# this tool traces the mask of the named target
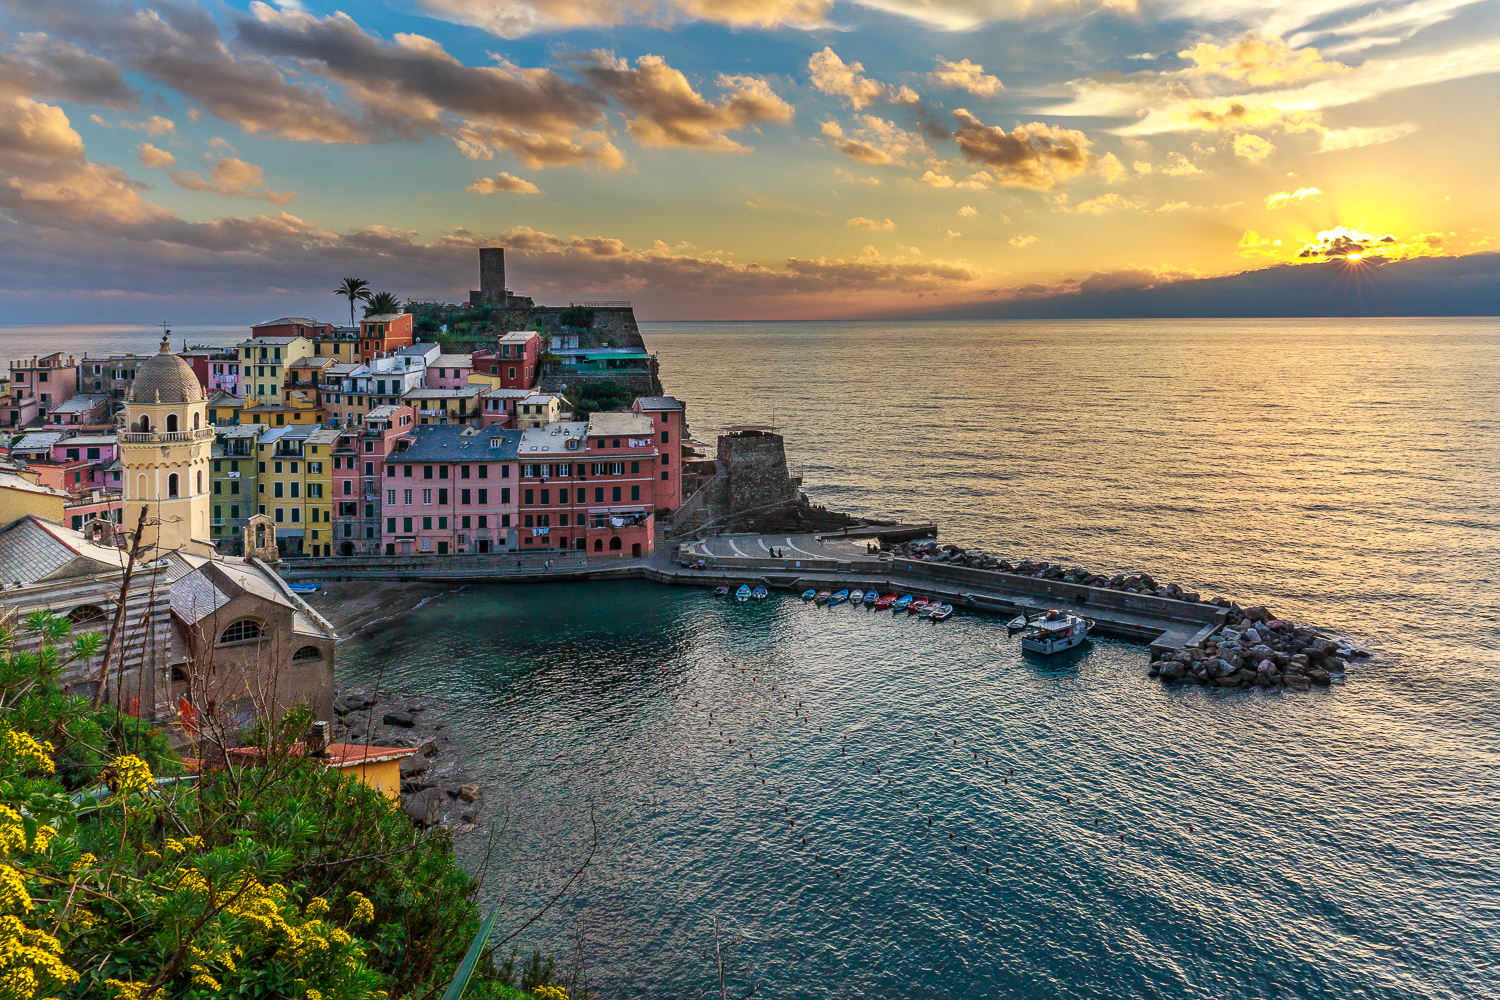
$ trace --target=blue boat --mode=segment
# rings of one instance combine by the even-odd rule
[[[912,595],[906,593],[895,600],[893,607],[893,611],[898,613],[906,610],[913,600]]]
[[[832,595],[829,600],[829,605],[834,605],[843,602],[849,598],[849,591],[845,589],[837,592]]]
[[[870,589],[864,593],[863,603],[868,606],[874,606],[879,599],[879,593],[874,589]]]
[[[816,591],[810,588],[803,592],[800,598],[805,601],[811,601],[815,599],[816,595]]]
[[[715,590],[716,596],[727,596],[730,592],[730,588],[726,585],[720,585]]]
[[[765,600],[769,595],[769,590],[763,585],[758,585],[752,592],[752,597],[757,600]]]
[[[311,594],[319,592],[322,588],[322,584],[298,583],[287,584],[288,589],[297,594]]]
[[[752,597],[752,592],[748,585],[741,585],[734,594],[738,601],[747,601]]]

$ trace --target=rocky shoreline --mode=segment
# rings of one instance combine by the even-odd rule
[[[1178,682],[1220,687],[1273,687],[1298,691],[1330,686],[1334,678],[1342,677],[1350,660],[1372,656],[1368,649],[1340,644],[1324,630],[1298,625],[1277,616],[1265,606],[1244,606],[1219,596],[1204,600],[1198,591],[1189,590],[1174,582],[1161,585],[1148,573],[1106,576],[1080,567],[1026,559],[1014,563],[984,551],[925,540],[881,546],[881,551],[904,558],[1014,574],[1047,580],[1215,606],[1228,610],[1224,628],[1197,647],[1186,647],[1152,663],[1148,675],[1169,685]]]
[[[455,716],[457,707],[429,697],[360,685],[336,685],[334,703],[334,740],[351,744],[416,749],[421,752],[405,757],[400,763],[402,809],[419,827],[445,826],[460,835],[476,829],[482,789],[454,750],[445,719]]]

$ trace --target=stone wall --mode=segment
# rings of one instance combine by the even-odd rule
[[[718,437],[718,467],[726,474],[728,482],[727,506],[731,510],[738,511],[796,499],[799,491],[789,475],[782,436],[771,432],[747,431]]]

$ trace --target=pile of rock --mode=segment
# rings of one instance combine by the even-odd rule
[[[334,741],[356,744],[417,749],[421,752],[403,758],[400,765],[403,810],[419,826],[447,825],[457,833],[466,833],[476,828],[481,790],[464,769],[458,755],[452,752],[442,704],[384,689],[377,690],[360,687],[336,688],[334,703],[335,716]]]
[[[1313,686],[1329,687],[1334,677],[1342,675],[1350,659],[1370,656],[1368,650],[1341,646],[1318,632],[1274,617],[1265,607],[1246,609],[1244,628],[1226,628],[1207,639],[1202,648],[1189,647],[1170,654],[1151,664],[1149,674],[1167,684],[1182,682],[1214,687],[1272,687],[1303,691]]]

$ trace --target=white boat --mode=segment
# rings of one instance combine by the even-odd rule
[[[1092,620],[1056,610],[1052,610],[1029,623],[1025,631],[1021,633],[1021,645],[1024,650],[1044,654],[1052,654],[1076,647],[1084,642],[1094,625]]]
[[[752,594],[751,588],[746,585],[742,585],[735,591],[735,598],[739,601],[747,601],[751,598]]]
[[[849,593],[849,599],[851,604],[857,604],[862,603],[864,595],[864,590],[856,589]]]
[[[752,592],[752,597],[757,600],[763,600],[769,597],[769,590],[763,585],[758,585]]]
[[[1012,632],[1024,629],[1028,623],[1025,615],[1021,614],[1008,622],[1006,627]]]

